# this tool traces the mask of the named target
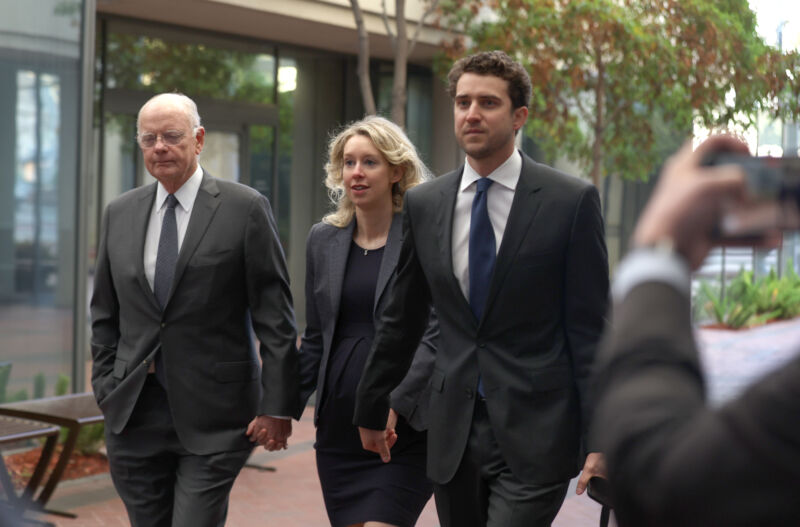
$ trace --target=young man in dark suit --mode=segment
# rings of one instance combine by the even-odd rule
[[[285,448],[291,429],[290,417],[300,418],[299,375],[295,343],[296,335],[286,266],[268,200],[246,186],[212,177],[197,164],[206,137],[194,101],[180,94],[161,94],[150,99],[141,109],[137,118],[138,140],[147,170],[158,182],[127,192],[107,205],[102,226],[91,306],[92,324],[93,390],[104,415],[111,474],[134,527],[224,526],[230,490],[256,439],[268,449]],[[260,354],[252,345],[251,326],[260,342]]]
[[[449,73],[450,93],[454,101],[455,135],[467,158],[463,167],[407,192],[404,210],[404,240],[391,301],[385,310],[361,381],[355,417],[365,448],[376,451],[389,463],[392,431],[384,432],[390,391],[405,375],[425,326],[430,304],[434,306],[440,318],[440,337],[435,368],[431,380],[428,475],[434,481],[438,514],[444,527],[525,527],[550,525],[564,499],[570,479],[584,466],[579,493],[590,476],[602,472],[601,459],[584,441],[588,420],[587,382],[606,309],[608,281],[607,259],[598,191],[588,183],[538,163],[516,149],[515,136],[527,119],[531,85],[525,69],[502,52],[487,52],[460,59]]]

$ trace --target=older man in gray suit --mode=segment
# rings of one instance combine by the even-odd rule
[[[193,100],[179,94],[161,94],[150,99],[140,110],[137,122],[138,138],[147,170],[158,182],[129,191],[107,205],[103,219],[91,307],[92,321],[93,389],[106,420],[106,435],[112,478],[134,526],[224,526],[230,490],[256,439],[269,449],[284,448],[291,431],[290,417],[300,418],[299,377],[295,344],[296,335],[286,266],[268,199],[244,185],[213,178],[197,164],[206,136]],[[260,342],[260,358],[253,345],[251,327]]]

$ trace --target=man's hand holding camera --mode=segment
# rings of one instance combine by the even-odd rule
[[[691,144],[684,145],[665,165],[655,191],[640,218],[633,236],[633,245],[639,247],[665,246],[672,248],[684,257],[693,271],[699,267],[712,246],[721,242],[718,238],[720,224],[724,215],[734,210],[745,209],[754,205],[753,198],[748,192],[745,175],[742,169],[735,165],[703,166],[703,161],[713,152],[724,151],[748,155],[748,145],[732,136],[720,135],[710,137],[693,152]],[[753,241],[768,244],[780,232],[776,229],[769,229],[758,234],[759,239],[747,238],[747,245],[753,245]]]

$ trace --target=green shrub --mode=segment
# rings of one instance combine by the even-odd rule
[[[82,427],[76,441],[76,451],[83,454],[87,454],[96,453],[104,441],[104,423],[100,422]]]
[[[45,397],[46,381],[44,373],[39,372],[34,378],[33,383],[33,399],[39,399]]]
[[[695,301],[702,306],[702,310],[716,322],[735,329],[760,325],[772,320],[789,319],[800,315],[800,278],[794,270],[792,265],[788,265],[789,270],[785,276],[779,278],[774,270],[760,280],[755,280],[752,271],[741,270],[731,282],[724,296],[705,282],[701,282],[700,293]]]
[[[67,394],[69,389],[70,383],[70,378],[65,374],[59,374],[56,383],[54,391],[55,395],[59,396]]]

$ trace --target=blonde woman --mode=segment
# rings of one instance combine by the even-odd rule
[[[384,464],[376,454],[363,450],[357,429],[352,423],[356,388],[375,333],[375,327],[389,294],[402,243],[401,209],[404,191],[424,181],[428,173],[414,147],[400,128],[384,118],[372,116],[348,125],[330,141],[325,183],[336,209],[311,228],[307,242],[306,307],[307,326],[303,334],[300,353],[303,401],[316,391],[315,417],[317,466],[328,516],[333,527],[367,526],[411,527],[432,495],[432,485],[425,475],[428,384],[433,365],[438,327],[433,316],[406,378],[391,395],[392,410],[386,427],[393,431],[392,463]]]

